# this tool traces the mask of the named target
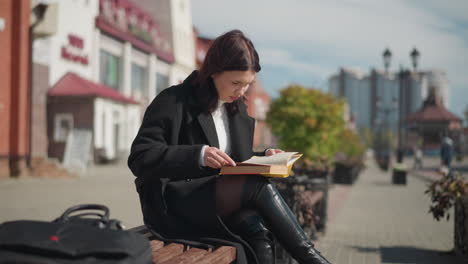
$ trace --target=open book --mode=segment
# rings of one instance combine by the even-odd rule
[[[296,152],[282,152],[284,153],[279,153],[269,156],[254,156],[244,162],[236,163],[237,166],[225,166],[221,168],[220,175],[246,174],[257,174],[268,177],[289,177],[293,164],[303,155]]]

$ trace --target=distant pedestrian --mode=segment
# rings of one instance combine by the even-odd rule
[[[413,168],[416,169],[422,169],[423,165],[423,155],[422,151],[419,147],[415,147],[414,152],[414,161]]]
[[[441,161],[442,164],[441,165],[446,167],[449,169],[450,169],[450,165],[453,157],[453,140],[448,137],[444,137],[444,138],[442,141],[440,153]]]

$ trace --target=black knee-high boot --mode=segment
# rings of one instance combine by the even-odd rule
[[[318,250],[315,249],[313,244],[298,222],[296,218],[277,190],[275,186],[268,181],[260,178],[253,177],[246,183],[246,189],[243,196],[243,202],[245,206],[252,205],[252,203],[265,221],[269,229],[279,241],[289,254],[301,264],[330,264],[330,262],[323,257]]]
[[[272,236],[269,230],[265,226],[261,218],[258,214],[254,214],[243,218],[243,219],[233,225],[232,226],[233,230],[237,233],[251,246],[255,253],[259,264],[272,264],[276,263],[274,253],[274,244]]]

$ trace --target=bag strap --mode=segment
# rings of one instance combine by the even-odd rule
[[[66,222],[70,220],[70,218],[75,217],[81,217],[87,215],[94,215],[99,217],[103,222],[107,223],[109,220],[109,208],[103,205],[97,204],[81,204],[79,205],[73,206],[67,209],[56,221],[61,222]],[[92,210],[101,211],[101,213],[97,212],[91,212],[83,213],[73,216],[71,216],[71,214],[79,211],[83,211],[85,210]]]

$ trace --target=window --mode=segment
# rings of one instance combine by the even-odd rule
[[[100,56],[100,83],[104,84],[117,90],[119,90],[120,78],[120,58],[105,51],[101,49]]]
[[[134,98],[140,99],[145,94],[146,88],[145,90],[146,84],[146,72],[145,68],[136,64],[132,63],[131,70],[131,80],[132,94]]]
[[[168,76],[164,75],[160,73],[156,73],[156,94],[160,93],[163,90],[169,86],[169,80]]]
[[[54,140],[57,142],[65,142],[67,139],[68,135],[73,128],[73,115],[68,113],[63,113],[59,114],[56,114],[55,117],[54,136]]]

